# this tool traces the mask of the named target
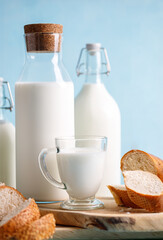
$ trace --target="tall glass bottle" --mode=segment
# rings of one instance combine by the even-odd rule
[[[62,30],[62,25],[56,24],[31,24],[24,27],[25,31],[25,35],[27,52],[25,65],[21,76],[15,87],[16,122],[16,155],[17,185],[18,190],[22,192],[27,197],[34,197],[36,200],[45,201],[61,200],[67,197],[65,191],[56,188],[49,184],[42,175],[39,169],[38,162],[38,155],[43,147],[52,148],[55,144],[55,137],[62,136],[72,136],[74,133],[74,91],[73,84],[68,74],[63,65],[61,52]],[[56,165],[56,157],[54,153],[47,156],[47,162],[48,168],[52,175],[60,181]]]
[[[7,120],[6,113],[8,110],[12,111],[13,107],[13,100],[11,92],[9,83],[0,78],[0,182],[2,182],[9,186],[14,187],[16,187],[16,183],[15,162],[15,128],[11,122]],[[7,93],[8,90],[8,95]]]
[[[107,91],[102,81],[103,76],[109,74],[110,70],[110,66],[106,50],[103,48],[101,48],[101,44],[87,44],[86,48],[82,49],[77,66],[77,76],[85,75],[85,83],[82,89],[79,94],[76,98],[75,103],[75,134],[80,135],[97,135],[106,136],[108,139],[108,145],[107,154],[104,173],[103,180],[100,188],[97,194],[98,197],[105,197],[109,195],[109,192],[106,185],[113,184],[120,184],[120,162],[121,140],[121,135],[120,131],[121,126],[120,121],[120,112],[117,104],[111,95]]]

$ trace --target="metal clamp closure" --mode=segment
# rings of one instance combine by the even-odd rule
[[[0,87],[2,88],[1,90],[2,92],[0,94],[1,96],[0,97],[2,100],[2,106],[1,104],[0,109],[6,109],[12,111],[14,106],[14,103],[11,91],[10,85],[8,81],[3,81],[1,77],[0,82]],[[5,86],[7,87],[9,95],[9,97],[6,96],[5,91]],[[6,100],[8,103],[7,107],[6,105]]]
[[[86,66],[85,62],[81,62],[82,56],[84,51],[88,51],[87,48],[82,48],[80,52],[79,58],[77,63],[76,70],[77,76],[84,75],[82,74],[87,74],[86,71]],[[106,71],[101,72],[101,74],[104,74],[109,75],[109,74],[111,70],[109,59],[107,54],[107,50],[104,48],[100,48],[101,53],[101,55],[103,51],[105,58],[106,62],[102,62],[101,65],[105,65],[106,67]],[[83,70],[83,71],[81,70],[82,68]]]

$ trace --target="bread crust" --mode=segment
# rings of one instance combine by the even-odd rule
[[[127,191],[127,190],[124,185],[121,185],[125,188],[123,189],[118,189],[118,187],[116,186],[110,185],[106,186],[108,187],[114,198],[116,203],[117,203],[118,206],[124,206],[130,208],[140,208],[140,207],[133,203],[129,197]]]
[[[163,160],[162,160],[158,157],[151,154],[146,153],[153,159],[153,160],[155,164],[157,171],[157,175],[161,180],[163,183]]]
[[[35,220],[39,219],[40,215],[39,209],[34,199],[30,199],[30,202],[28,206],[20,211],[17,215],[10,219],[0,227],[0,239],[8,239],[12,237],[14,233],[27,224],[29,224]]]
[[[18,240],[37,240],[48,239],[53,236],[53,235],[55,231],[55,220],[53,214],[49,213],[50,214],[45,215],[39,219],[33,222],[32,223],[25,226],[18,231],[14,234],[14,238]]]
[[[163,212],[163,194],[159,195],[147,195],[136,192],[133,190],[127,187],[126,186],[128,194],[128,195],[132,202],[138,205],[138,206],[151,212]]]
[[[163,160],[162,160],[156,156],[153,155],[145,152],[141,150],[131,150],[129,151],[125,154],[124,155],[121,160],[121,169],[122,173],[124,171],[124,164],[126,157],[128,157],[130,155],[137,153],[139,154],[140,153],[144,154],[150,158],[153,163],[155,167],[155,171],[156,172],[150,171],[154,174],[158,176],[161,180],[163,183]],[[126,170],[133,170],[131,169],[125,169]],[[134,170],[138,170],[140,169],[136,169]]]

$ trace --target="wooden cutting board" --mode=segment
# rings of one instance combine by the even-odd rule
[[[60,225],[73,226],[84,228],[90,228],[94,227],[98,229],[106,230],[110,232],[125,232],[125,231],[129,232],[133,231],[140,232],[148,232],[152,231],[156,232],[159,231],[159,232],[163,231],[163,213],[150,213],[145,210],[141,209],[134,209],[122,207],[118,207],[115,202],[111,197],[107,199],[101,199],[104,203],[104,208],[95,210],[87,211],[82,211],[62,210],[59,203],[51,204],[39,204],[41,215],[44,215],[48,213],[53,213],[56,220],[56,223]]]
[[[56,228],[56,231],[53,237],[53,240],[59,240],[57,239],[68,240],[75,240],[80,239],[84,240],[84,239],[88,240],[93,239],[105,239],[118,240],[122,239],[133,240],[148,239],[146,240],[153,239],[163,239],[163,232],[152,232],[154,231],[148,232],[113,232],[102,230],[96,229],[98,228],[85,229],[73,227],[66,227],[60,226]]]

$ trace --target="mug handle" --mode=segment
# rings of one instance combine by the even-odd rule
[[[45,149],[47,148],[43,149],[42,150],[39,155],[38,158],[39,165],[41,172],[47,181],[53,185],[54,186],[61,189],[66,189],[66,185],[64,183],[60,182],[59,182],[52,177],[47,168],[47,166],[45,160],[45,159],[48,154],[48,153],[53,152],[56,150],[54,149]]]

